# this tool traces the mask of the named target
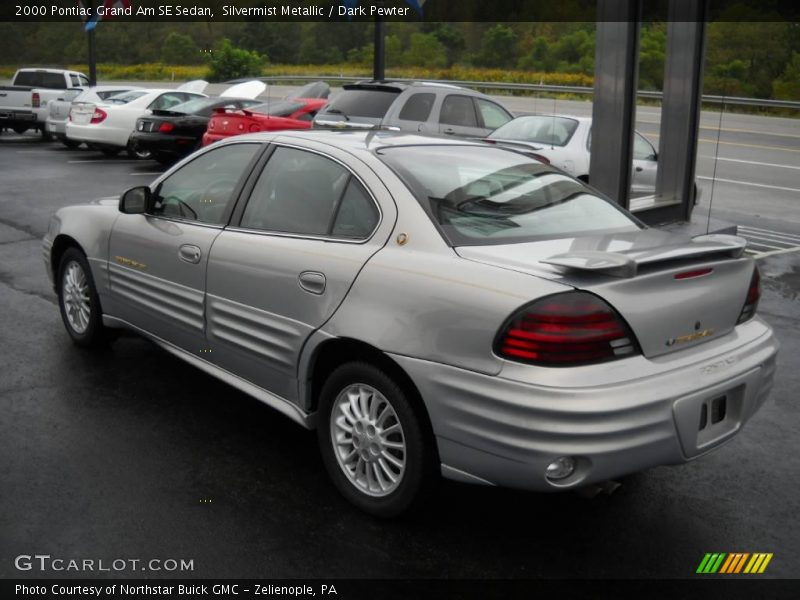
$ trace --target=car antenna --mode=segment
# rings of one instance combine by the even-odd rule
[[[708,235],[710,228],[710,223],[716,178],[721,131],[724,110],[726,104],[727,82],[724,83],[722,99],[719,111],[719,117],[717,133],[714,156],[714,165],[712,174],[711,187],[708,210],[706,233]],[[701,103],[701,112],[702,110],[702,101]],[[692,201],[696,201],[695,197]]]

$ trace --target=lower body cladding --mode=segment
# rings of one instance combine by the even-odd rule
[[[657,466],[684,463],[729,441],[764,403],[772,387],[778,343],[770,329],[755,318],[727,336],[692,353],[676,353],[658,359],[659,373],[642,376],[639,369],[626,369],[628,380],[581,387],[556,387],[505,378],[502,370],[497,377],[400,356],[393,356],[415,382],[425,402],[437,441],[443,476],[456,480],[535,491],[552,491],[576,488]],[[570,373],[564,373],[564,381],[570,381]]]

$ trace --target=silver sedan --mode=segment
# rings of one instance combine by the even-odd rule
[[[106,343],[117,328],[138,332],[181,359],[268,404],[304,427],[316,428],[324,464],[340,493],[369,513],[391,517],[419,504],[440,475],[458,481],[539,491],[570,490],[654,466],[690,461],[729,441],[764,403],[771,389],[778,346],[770,327],[755,314],[760,294],[758,271],[739,237],[712,235],[686,239],[646,228],[631,215],[564,172],[510,150],[462,140],[444,140],[386,131],[311,131],[241,136],[193,154],[147,186],[130,189],[120,197],[58,210],[43,241],[46,269],[54,282],[66,331],[79,347]]]

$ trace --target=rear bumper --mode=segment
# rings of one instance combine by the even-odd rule
[[[185,136],[168,135],[159,133],[144,132],[134,132],[131,136],[131,140],[141,148],[156,152],[164,153],[179,156],[185,156],[192,152],[196,147],[199,140],[195,137]]]
[[[66,137],[71,140],[101,145],[125,148],[127,145],[130,132],[124,131],[117,128],[106,127],[90,124],[77,124],[73,122],[68,122],[66,126]]]
[[[456,479],[535,491],[549,491],[578,487],[660,465],[684,463],[729,441],[764,403],[772,387],[778,344],[770,328],[757,317],[714,343],[653,360],[639,357],[632,359],[619,380],[590,385],[579,369],[560,369],[560,383],[546,385],[517,377],[526,370],[504,369],[497,377],[400,356],[393,357],[413,379],[425,402],[437,440],[443,475]],[[570,477],[553,483],[544,476],[547,466],[562,455],[576,458],[577,469]],[[725,396],[726,418],[700,429],[701,410]],[[650,362],[650,369],[636,367],[638,361]]]
[[[49,134],[54,135],[58,137],[66,137],[66,128],[67,120],[60,120],[52,118],[48,118],[46,121],[46,130]]]
[[[0,108],[0,127],[13,127],[19,125],[35,126],[37,123],[36,114],[29,111],[21,111],[4,109]]]

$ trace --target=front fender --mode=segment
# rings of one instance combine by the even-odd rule
[[[119,215],[117,198],[101,199],[89,204],[66,207],[58,210],[51,219],[48,231],[43,240],[43,247],[49,275],[53,280],[62,253],[68,246],[77,245],[87,257],[98,292],[102,299],[109,291],[108,272],[108,245],[110,234]]]

